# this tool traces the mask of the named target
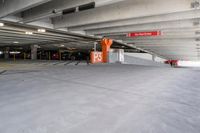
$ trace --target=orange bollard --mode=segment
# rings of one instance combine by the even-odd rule
[[[108,53],[110,50],[111,45],[113,44],[113,40],[104,38],[101,42],[102,48],[102,61],[103,63],[107,63],[108,61]]]

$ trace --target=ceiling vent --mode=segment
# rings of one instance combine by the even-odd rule
[[[200,22],[196,22],[198,21],[194,22],[193,23],[194,26],[199,26],[200,24]]]
[[[196,39],[194,40],[196,41],[200,41],[200,39],[198,38]],[[198,43],[197,45],[199,45]]]
[[[95,8],[95,2],[93,2],[83,5],[79,6],[79,11],[82,11],[91,9]]]
[[[191,4],[191,8],[197,9],[200,8],[200,2],[196,0],[197,1],[192,2]]]
[[[71,9],[67,9],[63,10],[62,14],[64,15],[74,13],[76,12],[76,8],[69,8]]]
[[[64,15],[73,13],[82,11],[91,9],[95,8],[95,2],[91,2],[91,3],[86,4],[78,6],[79,7],[75,7],[63,10],[62,13]]]
[[[200,31],[196,31],[195,34],[195,35],[199,35],[200,33]]]

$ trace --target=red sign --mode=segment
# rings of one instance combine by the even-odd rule
[[[161,31],[151,31],[149,32],[138,32],[128,33],[127,37],[128,36],[129,37],[134,37],[147,36],[160,36],[161,35]]]

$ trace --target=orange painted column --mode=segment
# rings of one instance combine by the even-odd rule
[[[102,50],[102,61],[103,63],[107,63],[108,61],[108,56],[110,49],[111,45],[113,44],[113,40],[104,38],[101,42]]]

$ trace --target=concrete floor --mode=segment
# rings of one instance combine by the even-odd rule
[[[0,63],[0,133],[200,133],[200,84],[199,80],[200,74],[200,70],[188,69],[175,69],[163,67],[149,67],[129,65],[82,65],[78,66],[58,65],[59,66],[52,65],[52,62],[35,62],[5,63]]]

